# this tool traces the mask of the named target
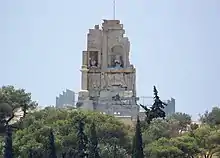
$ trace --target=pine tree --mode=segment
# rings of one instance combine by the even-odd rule
[[[96,130],[95,123],[93,122],[90,128],[90,136],[89,145],[89,149],[88,158],[100,158],[98,148],[98,139],[96,134]]]
[[[52,129],[50,130],[49,139],[48,153],[49,151],[48,155],[49,153],[48,157],[49,155],[49,158],[57,158],[56,153],[55,142],[54,133],[53,135],[53,130]]]
[[[144,158],[143,149],[142,136],[140,122],[139,117],[137,117],[136,129],[135,134],[135,138],[133,140],[133,147],[132,152],[133,150],[132,157],[133,158]]]
[[[167,104],[161,101],[159,95],[158,97],[158,92],[155,86],[154,85],[154,90],[153,88],[154,94],[154,101],[153,105],[149,108],[145,107],[147,106],[141,105],[140,105],[145,111],[145,115],[146,115],[145,120],[149,125],[151,121],[156,118],[162,118],[164,119],[166,115],[165,114],[164,109],[166,105],[167,107]]]
[[[6,134],[5,139],[4,154],[4,158],[13,158],[13,154],[12,141],[12,129],[10,125],[6,125]]]
[[[87,147],[88,141],[87,137],[84,132],[84,124],[83,119],[79,119],[78,121],[78,125],[77,138],[77,158],[85,158],[87,155],[86,150],[87,152]]]
[[[151,108],[151,112],[153,116],[153,118],[163,118],[163,119],[165,118],[165,114],[164,109],[167,104],[161,101],[159,95],[158,97],[158,92],[155,86],[154,87],[154,102]]]

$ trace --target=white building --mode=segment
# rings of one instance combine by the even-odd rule
[[[68,106],[75,106],[75,92],[72,91],[68,89],[65,90],[67,91],[65,91],[57,97],[56,98],[56,108],[62,108]]]

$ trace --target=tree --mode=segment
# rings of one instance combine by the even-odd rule
[[[154,102],[151,108],[151,112],[153,116],[153,118],[165,118],[165,113],[163,109],[165,108],[166,105],[167,107],[167,104],[161,101],[159,95],[158,97],[158,92],[155,86],[154,87]]]
[[[145,153],[147,157],[158,158],[183,158],[181,157],[183,153],[178,147],[174,146],[170,140],[171,139],[168,139],[163,137],[153,142],[145,147]]]
[[[6,126],[11,120],[14,116],[13,113],[11,106],[6,103],[0,103],[0,133],[4,133],[6,128]]]
[[[135,134],[133,149],[132,152],[133,150],[132,157],[135,158],[144,158],[143,150],[142,135],[141,130],[139,117],[137,117],[136,129]]]
[[[115,141],[114,145],[113,154],[113,158],[117,158],[117,143]]]
[[[145,107],[147,106],[141,105],[139,105],[143,108],[144,108],[146,116],[145,120],[146,120],[149,125],[151,121],[156,118],[163,118],[163,120],[166,116],[166,115],[163,109],[166,108],[164,107],[168,105],[167,104],[161,101],[159,95],[158,97],[158,92],[155,86],[154,85],[154,90],[153,88],[154,94],[154,101],[153,105],[149,108]]]
[[[90,134],[89,149],[88,158],[100,158],[98,148],[98,139],[96,134],[96,130],[95,123],[93,122],[90,128]]]
[[[128,154],[126,150],[118,145],[114,145],[116,144],[112,145],[107,143],[108,144],[101,144],[100,147],[100,157],[103,158],[128,158]],[[117,153],[116,155],[114,154]]]
[[[6,129],[5,143],[4,152],[4,158],[13,158],[13,154],[12,141],[12,130],[9,124],[8,126],[7,124]]]
[[[173,146],[178,147],[182,152],[182,156],[185,157],[192,157],[192,158],[196,156],[199,152],[199,147],[197,143],[195,138],[191,137],[189,134],[185,134],[187,135],[184,135],[171,139],[171,142]]]
[[[194,137],[191,137],[188,133],[177,137],[171,138],[162,137],[150,143],[145,145],[145,150],[144,148],[145,154],[145,155],[149,157],[153,157],[172,158],[192,158],[198,155],[200,151],[197,141]]]
[[[135,139],[135,134],[132,139],[132,149],[131,150],[132,154],[132,158],[136,157],[135,156],[134,153],[135,155],[135,148],[136,150],[135,144],[136,140]]]
[[[48,152],[49,155],[49,158],[57,158],[56,153],[55,140],[52,128],[50,131],[49,138],[49,143],[48,150],[49,154]]]
[[[31,148],[28,152],[28,158],[33,158],[33,150]]]
[[[88,141],[86,134],[84,132],[84,121],[83,123],[84,117],[83,119],[79,119],[78,121],[78,125],[77,138],[77,157],[80,158],[85,158],[86,155],[87,157],[87,152],[86,154]]]
[[[33,151],[30,149],[28,153],[28,158],[33,158]]]
[[[20,109],[23,113],[23,116],[21,117],[25,117],[27,114],[29,109],[30,110],[36,108],[37,104],[36,102],[32,101],[31,97],[31,93],[27,93],[24,89],[15,89],[14,86],[4,86],[0,88],[0,126],[3,127],[7,124],[15,117],[16,117],[16,111],[17,113]]]
[[[153,141],[158,140],[158,139],[163,137],[167,138],[171,138],[172,131],[171,130],[171,123],[165,120],[159,119],[154,119],[149,126],[145,129],[143,129],[143,141],[145,145],[148,144],[152,143]]]
[[[108,144],[113,147],[115,139],[117,140],[117,157],[119,152],[122,153],[125,151],[129,153],[131,149],[130,135],[133,134],[133,128],[129,127],[119,120],[113,116],[105,115],[95,112],[65,109],[57,109],[53,107],[49,107],[42,110],[32,112],[31,114],[26,116],[22,121],[22,126],[19,130],[15,130],[13,134],[13,141],[14,157],[23,157],[27,156],[29,149],[33,149],[33,152],[38,151],[42,153],[46,152],[48,148],[48,136],[52,127],[54,133],[56,133],[56,147],[57,157],[60,157],[61,153],[66,153],[66,158],[69,158],[68,155],[72,156],[76,154],[77,150],[78,130],[78,120],[82,119],[85,126],[84,131],[85,135],[90,135],[90,125],[94,122],[96,126],[96,131],[97,137],[99,141],[98,145],[104,148],[99,147],[100,153],[108,153],[103,146],[107,146],[105,145]],[[112,149],[110,153],[109,151],[110,158],[112,158],[113,151]],[[3,154],[0,149],[0,156]],[[0,142],[0,148],[2,148]],[[36,158],[36,156],[33,157]]]
[[[202,126],[198,128],[195,130],[193,135],[196,140],[200,150],[200,155],[205,158],[212,158],[215,154],[219,153],[220,149],[220,130],[209,126],[210,125],[202,125]]]
[[[200,117],[200,121],[203,123],[205,123],[213,126],[218,125],[220,124],[220,108],[218,107],[213,107],[212,111],[210,112],[206,111],[205,114],[201,115]]]
[[[187,130],[187,127],[191,125],[192,119],[191,121],[191,116],[185,113],[178,112],[176,113],[175,113],[168,117],[167,119],[170,120],[172,119],[178,121],[178,129],[180,132],[180,133]]]

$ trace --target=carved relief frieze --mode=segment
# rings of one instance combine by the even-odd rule
[[[88,75],[88,80],[89,84],[88,82],[89,88],[89,90],[99,90],[101,88],[100,85],[100,73],[92,73]]]
[[[131,89],[131,86],[133,81],[130,77],[128,73],[128,75],[123,73],[103,73],[101,76],[101,89],[105,89],[109,88],[113,86],[117,86],[119,87]]]
[[[123,74],[121,73],[118,73],[114,74],[110,74],[108,75],[112,77],[109,77],[109,86],[116,86],[127,87],[126,83],[125,82],[125,78]]]

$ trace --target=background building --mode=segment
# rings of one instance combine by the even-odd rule
[[[169,100],[163,102],[167,103],[167,106],[165,106],[164,111],[166,113],[166,117],[167,116],[171,115],[175,113],[175,100],[176,99],[172,98]]]
[[[72,91],[68,89],[65,90],[67,91],[65,91],[57,97],[56,98],[56,108],[62,108],[68,106],[75,106],[75,92]]]

